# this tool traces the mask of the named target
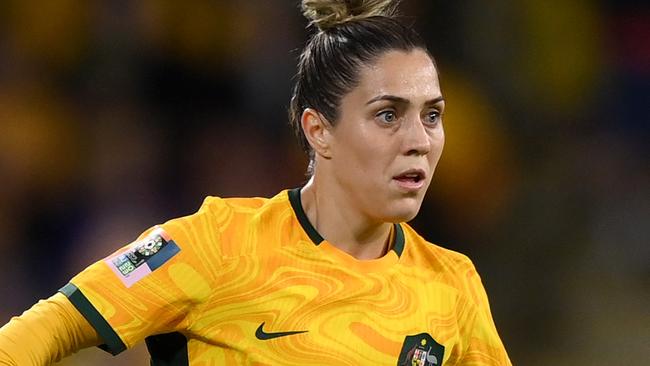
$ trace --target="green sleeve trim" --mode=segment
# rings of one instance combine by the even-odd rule
[[[79,289],[73,283],[68,283],[58,291],[69,297],[68,298],[71,302],[84,317],[93,327],[104,341],[106,343],[98,347],[114,355],[116,355],[125,350],[126,346],[117,334],[109,324]]]

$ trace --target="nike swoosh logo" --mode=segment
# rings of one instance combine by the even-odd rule
[[[263,329],[265,322],[262,322],[257,329],[255,335],[257,339],[262,340],[268,340],[281,337],[308,332],[309,331],[299,331],[277,332],[266,333]]]

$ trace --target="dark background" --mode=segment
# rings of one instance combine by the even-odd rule
[[[493,316],[513,362],[518,365],[642,365],[650,358],[650,151],[649,144],[650,76],[650,9],[643,1],[411,1],[403,1],[402,12],[426,39],[439,64],[443,92],[447,100],[445,151],[418,219],[412,223],[428,240],[469,255],[478,267],[491,300]],[[205,196],[269,196],[305,181],[306,161],[288,127],[286,114],[296,59],[309,34],[294,1],[181,1],[19,0],[0,3],[0,324],[57,290],[85,266],[129,242],[151,225],[196,211]],[[115,359],[97,350],[87,350],[61,364],[70,365],[148,364],[142,346]]]

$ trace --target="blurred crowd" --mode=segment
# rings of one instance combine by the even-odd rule
[[[650,43],[650,6],[644,1],[457,1],[403,0],[402,13],[425,38],[438,63],[447,109],[444,121],[447,138],[445,150],[422,210],[412,224],[431,242],[468,254],[478,267],[491,300],[494,319],[515,365],[640,365],[650,359]],[[295,1],[121,0],[0,1],[0,324],[53,293],[87,265],[130,242],[149,226],[196,211],[205,196],[267,196],[305,182],[306,160],[288,125],[287,111],[296,59],[309,34]],[[98,350],[85,350],[60,365],[148,364],[144,346],[114,358]]]

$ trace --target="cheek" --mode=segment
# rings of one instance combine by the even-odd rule
[[[381,140],[379,136],[361,122],[354,128],[349,128],[346,130],[341,130],[342,134],[337,137],[337,146],[340,157],[339,163],[344,165],[344,169],[354,169],[361,174],[370,172],[377,163],[378,158],[381,156]]]
[[[442,126],[434,132],[431,137],[431,152],[429,155],[429,161],[435,166],[439,159],[442,153],[444,147],[445,141],[445,137],[444,130]]]
[[[440,131],[438,135],[437,140],[434,140],[434,142],[437,150],[438,149],[439,151],[439,155],[442,151],[445,143],[445,136],[444,129],[441,125]]]

